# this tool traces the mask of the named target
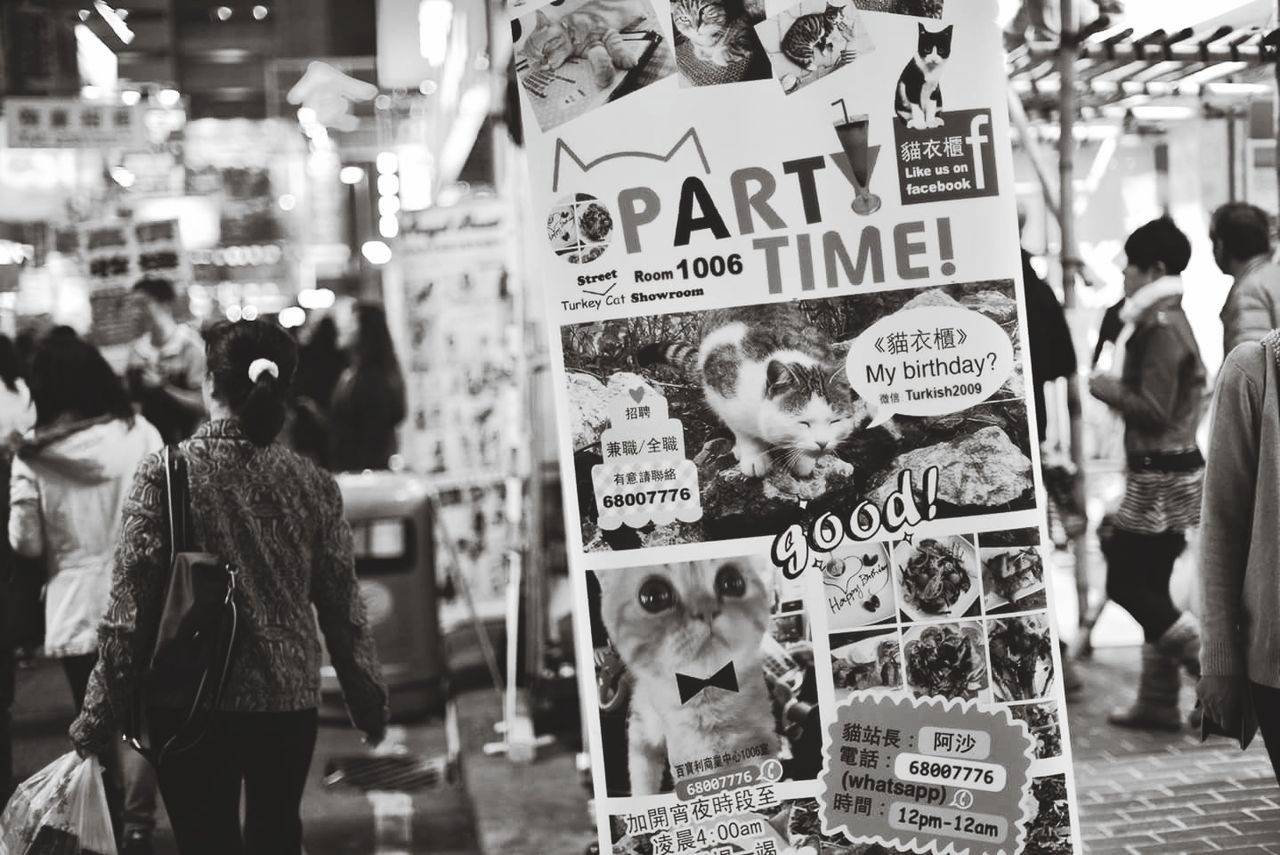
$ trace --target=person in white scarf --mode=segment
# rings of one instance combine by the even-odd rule
[[[1178,706],[1180,666],[1199,677],[1199,633],[1194,617],[1174,606],[1168,589],[1174,563],[1186,546],[1185,530],[1199,523],[1203,461],[1194,438],[1201,414],[1206,373],[1181,302],[1183,287],[1181,276],[1191,258],[1190,242],[1169,218],[1163,217],[1139,228],[1126,241],[1124,327],[1117,340],[1110,369],[1098,371],[1090,379],[1090,392],[1123,417],[1128,476],[1121,506],[1103,520],[1098,533],[1108,566],[1107,591],[1110,598],[1129,612],[1143,628],[1146,641],[1137,702],[1112,714],[1110,721],[1118,726],[1174,730],[1183,726]]]

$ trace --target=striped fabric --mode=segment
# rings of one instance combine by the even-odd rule
[[[1203,474],[1202,470],[1190,473],[1142,472],[1130,472],[1127,477],[1125,494],[1118,510],[1113,518],[1116,527],[1135,533],[1153,534],[1184,529],[1198,525],[1200,520]]]

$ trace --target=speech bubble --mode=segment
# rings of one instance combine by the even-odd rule
[[[879,426],[895,415],[934,416],[960,411],[985,401],[1001,387],[1015,368],[1012,341],[1003,328],[990,318],[974,310],[956,306],[934,306],[901,310],[876,322],[851,344],[845,367],[852,386],[873,410],[872,426]]]
[[[955,792],[952,800],[949,806],[959,808],[966,811],[972,807],[974,800],[973,793],[968,790],[960,789]]]

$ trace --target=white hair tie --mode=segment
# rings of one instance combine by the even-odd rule
[[[255,384],[264,372],[271,374],[272,378],[279,378],[279,369],[277,365],[274,361],[264,358],[260,358],[252,361],[249,366],[248,371],[248,378]]]

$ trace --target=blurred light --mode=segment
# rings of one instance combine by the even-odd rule
[[[487,71],[490,67],[490,60],[487,54],[483,53],[475,57],[474,64],[475,71]]]
[[[386,217],[392,216],[399,212],[400,208],[400,200],[395,196],[381,196],[378,201],[378,209],[381,216]]]
[[[101,87],[94,85],[86,85],[81,88],[81,97],[90,100],[95,100],[101,97],[103,93]]]
[[[233,322],[241,320],[242,314],[240,307],[236,305],[233,305],[226,308],[226,315],[227,319]]]
[[[254,19],[260,21],[265,19],[269,15],[269,10],[266,6],[260,5],[255,5],[252,11]]]
[[[376,164],[377,172],[381,175],[387,175],[395,173],[398,167],[398,157],[394,152],[388,151],[383,151],[378,154],[376,158]]]
[[[79,19],[83,22],[87,21],[91,14],[89,10],[83,9],[78,12]]]
[[[438,67],[444,64],[448,51],[454,15],[453,3],[449,0],[421,0],[418,13],[420,54],[429,64]]]
[[[141,99],[141,93],[135,90],[124,90],[120,95],[122,102],[127,106],[133,106],[139,103]]]
[[[258,316],[258,308],[254,305],[245,305],[242,311],[242,319],[248,321],[256,320]]]
[[[379,194],[385,196],[393,196],[399,192],[399,180],[395,174],[388,173],[380,175],[377,181],[377,186]]]
[[[136,178],[133,172],[122,166],[115,166],[110,168],[110,174],[113,180],[122,187],[128,189],[134,185]]]
[[[299,292],[297,299],[299,305],[305,309],[312,310],[320,310],[327,309],[333,306],[336,300],[335,292],[327,288],[305,289]]]
[[[382,237],[387,238],[395,238],[399,233],[398,219],[394,216],[384,216],[379,219],[379,231]]]
[[[224,22],[228,20],[232,17],[232,9],[226,6],[219,6],[216,10],[216,15],[219,20]]]
[[[1166,121],[1178,121],[1192,119],[1199,113],[1196,108],[1186,105],[1168,105],[1150,104],[1133,106],[1130,110],[1136,120],[1153,122]]]
[[[280,311],[278,315],[278,321],[283,328],[289,329],[301,326],[306,322],[306,312],[303,308],[296,306],[291,306]]]
[[[391,260],[392,254],[391,248],[384,242],[380,240],[374,240],[372,241],[366,241],[361,248],[362,255],[372,264],[377,265],[381,265],[385,264]]]
[[[293,210],[296,206],[296,197],[291,194],[282,194],[278,200],[278,204],[281,210],[288,212]]]
[[[379,94],[374,100],[374,105],[377,110],[386,110],[391,107],[392,103],[390,96],[383,94]]]
[[[349,185],[354,185],[363,180],[365,174],[363,169],[357,166],[344,166],[339,173],[339,180],[343,183]]]
[[[422,81],[419,86],[420,93],[424,95],[433,95],[438,89],[438,84],[433,80],[428,79]]]
[[[159,91],[156,96],[157,100],[163,107],[170,108],[177,106],[181,98],[180,94],[176,89],[167,88]]]
[[[122,8],[118,8],[114,10],[116,14],[121,20],[127,20],[130,14],[128,9]]]
[[[297,117],[299,122],[304,125],[310,125],[315,123],[317,119],[317,114],[314,108],[308,107],[300,107],[297,112]]]

